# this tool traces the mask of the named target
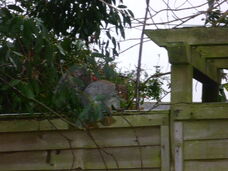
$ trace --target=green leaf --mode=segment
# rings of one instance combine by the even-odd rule
[[[226,84],[223,84],[223,86],[226,90],[227,92],[228,90],[228,83],[224,83]]]
[[[108,49],[109,43],[109,41],[107,41],[106,44],[105,49]]]
[[[111,36],[109,31],[106,31],[106,35],[107,35],[110,40],[111,38]]]
[[[103,58],[105,57],[105,55],[101,53],[97,53],[96,52],[92,53],[93,58],[94,57],[98,57]]]
[[[24,55],[19,52],[15,51],[13,51],[11,52],[18,56],[23,57]]]
[[[18,12],[24,12],[24,10],[18,6],[16,5],[10,5],[6,6],[10,9],[11,9]]]
[[[60,44],[56,44],[56,46],[61,54],[65,56],[66,55],[65,51]]]
[[[10,88],[9,85],[3,84],[5,85],[1,85],[0,88],[0,90],[5,91],[9,89]]]
[[[16,79],[11,81],[10,80],[9,84],[14,87],[15,86],[21,82],[21,80]]]
[[[127,6],[123,5],[118,5],[118,8],[125,9],[123,8],[127,8]]]
[[[131,17],[134,18],[134,15],[132,11],[128,9],[129,10],[127,10]]]
[[[28,48],[32,43],[34,41],[33,38],[33,34],[37,34],[34,32],[36,30],[34,26],[35,24],[36,23],[32,22],[32,20],[24,20],[23,25],[23,38],[27,45]]]
[[[8,18],[13,16],[11,15],[10,11],[6,8],[1,8],[0,11],[0,16],[4,17],[8,17]]]
[[[121,26],[119,27],[121,35],[125,40],[125,32],[123,26]]]
[[[35,96],[29,84],[27,83],[23,83],[25,84],[21,84],[20,89],[23,95],[27,97],[27,98],[31,98],[30,99],[35,97]]]

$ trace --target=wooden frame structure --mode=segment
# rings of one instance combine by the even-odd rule
[[[228,41],[227,37],[228,33],[228,28],[224,27],[219,28],[215,27],[216,28],[194,27],[196,28],[191,28],[155,30],[147,30],[146,32],[147,36],[157,44],[162,47],[164,47],[168,50],[169,60],[172,65],[171,70],[172,73],[171,78],[171,83],[172,88],[171,95],[171,103],[192,102],[192,79],[194,78],[199,81],[203,84],[202,102],[218,102],[219,86],[221,82],[221,69],[228,68]]]
[[[146,35],[158,45],[167,49],[170,63],[171,63],[171,104],[170,127],[170,144],[172,153],[171,158],[171,170],[180,171],[188,171],[192,170],[196,171],[207,170],[213,171],[218,170],[228,170],[228,163],[226,164],[228,156],[225,149],[228,148],[228,144],[225,143],[228,136],[223,130],[219,130],[216,128],[221,126],[227,128],[224,123],[227,121],[228,113],[228,104],[221,103],[217,104],[210,103],[206,104],[208,102],[219,102],[219,90],[221,82],[222,69],[228,68],[228,28],[226,27],[214,28],[197,27],[193,28],[170,29],[158,30],[147,30]],[[199,81],[203,84],[202,97],[202,104],[192,104],[192,82],[193,78]],[[201,133],[200,136],[196,134],[197,131]],[[207,153],[211,150],[214,153]],[[191,134],[191,138],[189,138],[189,133]],[[225,152],[221,150],[224,147]]]

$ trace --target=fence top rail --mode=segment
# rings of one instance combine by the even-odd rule
[[[53,119],[60,118],[55,115],[56,114],[46,113],[3,113],[1,114],[0,112],[0,121],[5,120],[12,120],[29,119],[36,119],[40,120],[45,119]],[[165,114],[169,113],[169,110],[155,110],[149,111],[139,110],[141,111],[135,110],[125,110],[127,111],[115,112],[114,110],[113,115],[114,116],[120,116],[137,115],[152,115],[161,114]],[[62,116],[64,116],[63,114]]]
[[[174,118],[176,120],[193,120],[212,119],[228,119],[228,103],[180,103],[178,104],[173,104],[171,110],[172,111],[171,114]]]
[[[78,129],[76,125],[70,124],[61,119],[56,117],[52,117],[42,116],[38,114],[34,117],[34,115],[30,115],[8,115],[0,117],[0,132],[20,132],[43,131],[66,130],[73,130]],[[103,129],[110,128],[123,128],[146,127],[168,125],[169,117],[169,111],[159,111],[143,112],[145,111],[138,112],[134,111],[130,112],[125,112],[117,113],[112,117],[113,123],[111,124],[106,124],[110,121],[103,120],[105,121],[97,122],[88,125],[88,128],[95,129],[99,128]]]

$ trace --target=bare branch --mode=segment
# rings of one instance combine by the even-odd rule
[[[140,89],[139,91],[140,83],[141,67],[142,55],[143,43],[144,33],[146,25],[147,17],[149,9],[149,4],[150,0],[146,0],[146,8],[144,20],[141,36],[140,43],[139,51],[138,64],[137,68],[136,83],[135,93],[136,97],[136,109],[139,109],[140,97]]]
[[[133,45],[124,50],[118,53],[121,54],[125,52],[138,45],[140,45],[140,43],[137,43]],[[143,42],[143,43],[151,41],[149,38],[148,40],[144,41]]]

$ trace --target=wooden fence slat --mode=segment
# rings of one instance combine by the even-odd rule
[[[31,150],[41,150],[58,149],[81,148],[96,148],[96,146],[92,140],[85,131],[79,130],[71,130],[67,131],[49,131],[31,132],[9,133],[0,133],[1,140],[0,143],[0,152],[26,151]],[[98,144],[102,147],[108,147],[129,146],[156,145],[160,145],[160,127],[146,127],[144,128],[125,128],[103,129],[93,129],[90,131],[97,144]],[[139,141],[139,143],[136,142]]]
[[[174,139],[175,147],[174,145],[175,155],[175,171],[183,171],[183,123],[181,122],[175,122],[174,125]]]
[[[53,125],[47,120],[35,120],[31,119],[25,120],[27,119],[19,120],[21,119],[17,120],[16,119],[14,120],[5,120],[1,121],[0,119],[0,132],[14,132],[31,131],[37,131],[50,130],[54,130],[58,129],[63,130],[69,129],[69,127],[67,123],[59,119],[54,119],[50,120],[53,124]]]
[[[161,171],[169,171],[170,169],[170,155],[169,138],[169,126],[167,125],[162,125],[161,128]]]
[[[184,122],[184,140],[194,140],[211,139],[221,139],[228,138],[228,130],[227,128],[228,124],[228,120],[202,120],[198,121],[188,121]]]
[[[100,124],[99,127],[102,128],[108,128],[125,127],[139,127],[154,126],[158,126],[163,124],[167,118],[168,113],[167,111],[167,115],[161,114],[153,114],[147,115],[149,114],[135,115],[131,115],[113,116],[113,117],[116,121],[116,122],[109,126],[104,126]]]
[[[191,141],[186,141],[184,144],[184,159],[188,160],[195,159],[228,159],[228,139],[224,139],[226,140],[209,140],[197,141],[199,140]]]
[[[38,151],[22,152],[0,153],[0,170],[6,170],[10,171],[15,170],[37,170],[68,169],[72,168],[93,169],[105,169],[104,162],[98,150],[96,149],[79,149],[77,150],[58,150]],[[159,168],[161,163],[160,158],[160,146],[148,146],[144,147],[141,147],[142,156],[139,152],[138,148],[132,148],[128,147],[120,148],[109,148],[99,149],[103,157],[108,168],[113,169],[118,167],[123,169],[128,168],[140,168],[141,160],[143,163],[143,167],[148,168]]]
[[[3,119],[5,120],[0,120],[0,132],[20,132],[29,131],[50,130],[56,130],[56,128],[59,130],[64,130],[69,129],[69,128],[68,124],[63,121],[59,119],[47,120],[43,120],[23,119],[7,120]],[[167,119],[168,115],[168,111],[165,115],[163,110],[160,115],[158,110],[156,114],[151,114],[131,115],[113,116],[113,118],[117,121],[111,125],[107,126],[105,126],[101,124],[99,124],[99,128],[108,128],[129,127],[142,127],[153,126],[157,126],[162,125]],[[50,125],[50,121],[54,124],[52,125],[51,123]]]
[[[175,120],[179,120],[204,119],[228,119],[228,103],[197,103],[195,104],[177,104],[172,106],[173,112],[173,114],[175,118]]]
[[[200,160],[198,161],[187,161],[185,162],[184,171],[227,171],[228,169],[228,160],[204,160],[200,161]]]
[[[117,169],[119,170],[115,169],[108,169],[108,171],[138,171],[142,171],[142,170],[141,168],[138,168],[134,169]],[[107,171],[106,169],[98,169],[100,170],[94,169],[88,169],[90,170],[86,169],[81,170],[83,169],[75,169],[72,171]],[[143,170],[144,171],[161,171],[160,168],[143,168]],[[54,171],[69,171],[69,169],[62,169],[60,170],[51,170]],[[32,171],[45,171],[43,170],[29,170]],[[14,171],[18,171],[20,170],[16,170]]]

